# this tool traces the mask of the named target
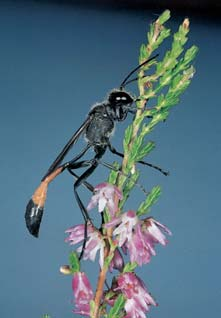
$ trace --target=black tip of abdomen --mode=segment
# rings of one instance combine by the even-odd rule
[[[35,237],[37,238],[39,234],[40,225],[41,223],[42,217],[44,210],[43,208],[35,204],[33,200],[31,198],[26,207],[25,217],[26,225],[30,233],[31,234]]]

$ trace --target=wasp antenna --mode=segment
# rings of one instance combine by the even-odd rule
[[[124,87],[133,82],[137,81],[139,78],[140,77],[136,77],[128,81],[124,84]],[[148,76],[146,75],[145,75],[140,78],[144,78]]]
[[[134,78],[126,82],[125,83],[123,87],[127,86],[129,84],[138,80],[138,77],[137,77],[135,78]],[[144,75],[143,77],[145,77]]]
[[[143,66],[153,60],[160,55],[158,54],[156,54],[156,55],[149,59],[145,61],[139,65],[135,68],[128,74],[120,85],[120,90],[122,90],[125,85],[127,85],[126,83],[128,79],[129,79],[131,75],[141,68]]]

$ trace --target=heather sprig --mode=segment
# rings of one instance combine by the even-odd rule
[[[192,62],[198,50],[194,45],[186,50],[184,46],[188,40],[187,36],[189,31],[189,20],[186,18],[172,37],[170,48],[164,55],[158,47],[167,39],[171,39],[171,30],[165,25],[170,17],[170,13],[167,9],[150,27],[147,37],[148,42],[141,45],[139,57],[139,65],[150,58],[156,52],[161,54],[142,66],[137,74],[139,94],[136,99],[137,110],[132,123],[127,127],[123,141],[124,157],[121,164],[114,162],[114,167],[109,176],[108,182],[102,182],[94,188],[94,192],[87,207],[88,212],[93,208],[97,208],[98,212],[102,214],[102,222],[99,228],[95,227],[92,222],[88,222],[87,227],[83,224],[73,226],[66,231],[67,235],[66,241],[72,245],[83,244],[70,254],[69,264],[61,267],[61,273],[72,275],[72,286],[75,299],[75,307],[74,312],[84,316],[95,318],[103,317],[110,318],[144,318],[152,306],[157,306],[156,301],[147,288],[144,282],[135,273],[137,266],[143,266],[149,263],[156,254],[155,246],[159,244],[165,246],[168,242],[168,235],[172,234],[167,227],[152,217],[148,217],[144,214],[149,213],[153,204],[157,201],[161,193],[160,185],[153,186],[142,203],[137,202],[137,210],[124,211],[124,206],[139,178],[138,161],[143,161],[155,147],[154,141],[146,139],[157,124],[166,120],[172,107],[178,103],[180,96],[188,87],[195,72]],[[94,260],[99,253],[99,272],[96,289],[93,290],[88,277],[81,269],[82,260]],[[157,166],[152,166],[164,174],[168,174]],[[112,280],[107,279],[108,272],[112,276]],[[79,259],[83,247],[83,258]],[[85,233],[87,234],[87,239],[84,245]]]
[[[198,48],[194,45],[185,50],[184,46],[187,41],[187,35],[189,31],[189,19],[184,19],[177,32],[174,33],[170,49],[163,55],[160,51],[160,56],[155,60],[141,68],[138,74],[139,101],[137,101],[137,111],[133,122],[126,129],[123,143],[124,147],[124,159],[122,163],[122,170],[123,174],[119,174],[115,179],[115,184],[121,189],[123,189],[123,199],[120,206],[122,208],[139,177],[139,173],[136,168],[136,162],[146,157],[155,147],[154,141],[145,141],[148,135],[155,127],[159,123],[166,120],[169,114],[170,109],[179,102],[179,97],[188,87],[195,72],[193,65],[191,63],[197,54]],[[170,13],[167,9],[155,22],[150,25],[150,30],[147,35],[148,43],[141,45],[139,59],[140,64],[149,59],[152,53],[157,50],[162,43],[171,35],[171,30],[164,25],[170,17]],[[141,205],[138,209],[139,215],[149,212],[152,204],[157,201],[161,191],[159,185],[151,190],[149,196]],[[116,172],[112,172],[109,180],[113,179]],[[126,178],[126,174],[133,174],[131,179]],[[151,121],[145,122],[147,117],[151,117]],[[148,104],[151,100],[151,107],[148,109]]]

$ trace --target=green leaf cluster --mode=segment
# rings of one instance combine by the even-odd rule
[[[120,205],[121,209],[122,208],[135,184],[136,186],[139,177],[139,173],[136,169],[136,163],[146,157],[155,147],[154,142],[145,140],[149,133],[154,129],[157,124],[166,120],[169,114],[170,109],[179,102],[180,96],[188,87],[195,72],[192,62],[196,56],[198,48],[194,45],[187,49],[184,48],[188,40],[189,26],[189,20],[185,19],[173,36],[171,31],[165,24],[170,17],[170,11],[166,10],[157,20],[150,25],[150,29],[147,35],[148,42],[141,45],[139,59],[140,64],[149,59],[154,51],[166,40],[171,40],[170,49],[163,55],[159,52],[160,56],[140,68],[138,75],[138,86],[140,94],[137,104],[137,113],[132,124],[127,127],[123,143],[125,157],[123,163],[122,170],[124,175],[119,174],[116,180],[116,184],[123,190],[124,198]],[[156,186],[150,192],[146,199],[140,205],[137,212],[139,216],[149,212],[151,207],[157,200],[161,192],[160,187]],[[153,106],[148,109],[148,101],[152,99]],[[132,176],[126,179],[125,175]]]
[[[138,79],[139,97],[137,103],[137,112],[133,121],[126,129],[123,142],[124,156],[121,169],[121,174],[117,171],[111,171],[109,178],[109,182],[118,186],[123,192],[123,199],[119,203],[119,208],[122,209],[130,194],[135,185],[138,185],[139,173],[136,167],[137,162],[144,160],[151,152],[155,147],[155,143],[147,139],[148,136],[158,123],[166,121],[172,106],[178,103],[181,95],[188,87],[195,72],[192,62],[196,56],[198,48],[194,45],[187,49],[184,48],[188,40],[189,24],[189,20],[185,19],[178,29],[173,35],[170,29],[165,25],[170,17],[170,11],[166,10],[155,22],[150,25],[150,29],[147,35],[147,43],[141,45],[140,49],[139,62],[141,64],[148,60],[164,41],[170,39],[170,49],[163,55],[156,55],[155,59],[143,65],[138,74]],[[140,217],[150,212],[151,208],[157,201],[161,194],[161,187],[157,185],[150,190],[145,199],[137,208],[137,216]],[[124,309],[125,299],[122,294],[117,297],[114,305],[108,314],[108,318],[121,317],[125,316]],[[129,262],[124,267],[123,272],[133,272],[138,264]],[[149,100],[151,100],[151,107],[148,107]],[[115,162],[115,167],[120,168]]]

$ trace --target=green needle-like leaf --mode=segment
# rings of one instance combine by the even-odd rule
[[[72,272],[72,273],[79,272],[80,270],[80,264],[79,259],[77,253],[73,252],[72,251],[69,255],[69,260],[70,268]]]
[[[137,263],[135,262],[130,263],[132,262],[130,262],[126,264],[123,270],[123,273],[129,272],[133,272],[137,266]]]
[[[153,188],[147,197],[145,201],[141,203],[137,211],[137,215],[140,216],[145,214],[149,212],[151,207],[158,199],[161,193],[161,189],[160,186],[157,186]]]
[[[120,294],[116,300],[113,307],[111,309],[109,313],[108,318],[118,318],[122,317],[123,313],[121,311],[123,310],[125,302],[125,298],[124,298],[123,294]]]

